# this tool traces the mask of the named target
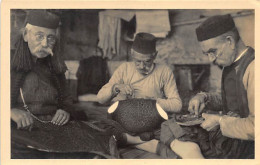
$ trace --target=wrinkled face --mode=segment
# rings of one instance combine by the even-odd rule
[[[27,42],[28,42],[28,46],[32,55],[38,58],[43,58],[49,55],[53,55],[52,50],[53,49],[56,42],[56,30],[54,29],[50,29],[42,27],[34,26],[32,25],[24,34],[24,41]]]
[[[137,70],[140,74],[145,75],[149,72],[153,64],[154,60],[156,56],[156,54],[152,54],[146,55],[148,54],[142,54],[132,51],[132,58],[135,64],[135,66]]]
[[[203,52],[203,54],[207,55],[211,63],[212,62],[220,66],[225,67],[230,65],[234,62],[236,55],[236,51],[233,40],[228,40],[228,39],[223,41],[218,38],[214,38],[200,42],[200,45]]]

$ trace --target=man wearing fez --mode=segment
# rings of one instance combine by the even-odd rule
[[[31,108],[33,114],[40,114],[45,105],[46,104],[37,104],[38,101],[47,103],[52,101],[54,105],[54,95],[57,91],[50,84],[50,80],[47,79],[48,76],[59,75],[54,79],[60,84],[56,84],[60,89],[65,82],[64,74],[67,68],[66,68],[65,64],[58,55],[54,55],[54,51],[58,49],[58,45],[55,45],[57,40],[56,32],[59,25],[59,18],[53,14],[46,12],[31,11],[28,15],[25,28],[19,42],[18,41],[16,51],[11,60],[11,75],[13,80],[11,85],[12,91],[11,119],[17,124],[17,128],[25,128],[33,124],[33,118],[29,113],[23,110],[16,108],[17,105],[23,103],[21,98],[19,98],[20,94],[20,88],[21,88],[27,104],[32,103],[33,108]],[[46,109],[44,113],[47,113],[56,111],[55,117],[51,119],[54,124],[63,125],[69,121],[71,115],[64,109],[55,109],[51,106]],[[67,97],[65,101],[71,101]],[[32,70],[36,70],[36,72],[32,72]],[[42,77],[44,81],[40,81]]]
[[[196,30],[197,38],[204,54],[208,56],[209,60],[215,64],[223,68],[222,75],[221,93],[211,93],[201,92],[194,96],[190,101],[188,110],[195,115],[202,115],[205,120],[200,126],[207,131],[209,135],[207,147],[202,148],[200,143],[200,150],[195,147],[195,148],[191,153],[197,156],[197,158],[202,158],[202,155],[198,154],[201,152],[205,158],[254,158],[254,119],[255,121],[254,98],[254,49],[245,45],[240,36],[231,15],[220,15],[207,18]],[[173,150],[178,154],[186,156],[185,151],[182,152],[183,147],[179,146],[179,150]],[[213,114],[205,113],[205,108],[218,112]],[[186,151],[189,151],[188,147]]]
[[[76,112],[72,107],[72,100],[67,92],[66,85],[65,72],[67,68],[58,51],[59,46],[57,42],[57,31],[60,21],[58,16],[44,10],[32,10],[28,12],[25,24],[24,30],[16,46],[16,50],[11,59],[11,103],[12,145],[11,150],[12,154],[11,158],[46,158],[40,153],[27,147],[29,145],[35,148],[50,150],[65,151],[71,152],[79,150],[84,151],[89,150],[80,142],[95,143],[87,140],[87,134],[94,133],[90,136],[93,138],[95,131],[91,131],[84,135],[83,130],[89,131],[87,127],[79,123],[71,122],[71,118],[85,120],[86,118],[85,114],[81,111]],[[79,131],[77,135],[72,135],[68,137],[69,131]],[[62,142],[63,137],[70,142]],[[56,140],[55,137],[61,137]],[[59,129],[62,133],[59,134]],[[45,143],[48,147],[44,146]],[[97,138],[93,140],[99,140]],[[81,125],[83,129],[81,130]],[[87,157],[85,153],[85,158]]]
[[[173,113],[180,112],[182,106],[182,102],[179,96],[174,76],[172,70],[168,66],[160,64],[154,63],[154,61],[157,55],[156,46],[156,38],[152,34],[146,33],[138,33],[135,38],[132,47],[131,52],[132,62],[126,62],[122,64],[116,69],[108,83],[104,85],[98,93],[97,98],[101,104],[111,101],[116,101],[137,98],[151,99],[155,100],[161,106],[164,111]],[[156,153],[156,147],[159,148],[158,141],[154,140],[145,143],[139,136],[132,136],[126,133],[125,136],[127,143],[136,144],[140,144],[136,147],[152,152]]]

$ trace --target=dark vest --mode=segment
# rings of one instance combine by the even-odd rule
[[[242,118],[246,118],[249,114],[248,102],[247,97],[247,92],[244,86],[243,81],[244,74],[248,66],[255,58],[254,54],[254,50],[250,46],[244,55],[237,61],[231,65],[224,68],[222,75],[222,92],[223,110],[223,114],[226,114],[230,111],[237,114]],[[254,141],[242,140],[241,139],[231,138],[223,136],[220,129],[210,132],[210,138],[209,142],[210,150],[208,151],[204,151],[203,153],[206,158],[222,158],[235,159],[239,158],[240,159],[253,159],[255,154],[254,155],[254,150],[255,146]]]
[[[249,114],[249,110],[248,106],[247,93],[246,89],[244,88],[243,79],[244,74],[249,64],[253,61],[255,57],[253,48],[249,47],[247,51],[244,56],[240,58],[240,59],[231,65],[229,66],[224,68],[222,75],[222,91],[223,109],[223,113],[226,114],[230,111],[235,113],[239,115],[242,118],[246,118]]]

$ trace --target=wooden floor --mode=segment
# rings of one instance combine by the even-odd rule
[[[81,103],[77,103],[77,107],[84,110],[84,111],[88,116],[91,119],[89,120],[93,119],[106,118],[107,116],[107,111],[108,107],[100,106],[90,102],[79,102]],[[155,154],[151,153],[141,150],[137,149],[133,147],[129,147],[125,148],[121,148],[119,149],[121,157],[124,159],[161,159],[161,157]]]

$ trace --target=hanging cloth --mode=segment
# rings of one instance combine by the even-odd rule
[[[145,32],[153,34],[156,37],[161,38],[165,38],[169,31],[170,31],[170,27],[169,16],[168,10],[143,10],[139,11],[136,11],[136,34],[140,32]]]
[[[107,57],[108,59],[112,59],[113,57],[114,56],[120,54],[120,47],[121,29],[121,22],[120,18],[114,17],[112,17],[108,15],[106,15],[106,11],[103,11],[99,13],[99,28],[98,32],[99,36],[99,41],[98,45],[103,51],[103,58]]]
[[[79,95],[88,94],[97,94],[98,92],[102,87],[104,85],[109,81],[109,75],[107,65],[107,61],[101,57],[95,56],[93,56],[86,59],[81,60],[80,63],[78,70],[76,74],[78,80],[77,93],[79,97]]]

